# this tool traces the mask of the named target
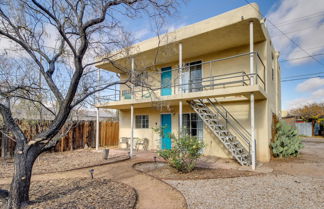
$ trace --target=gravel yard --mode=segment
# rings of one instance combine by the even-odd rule
[[[104,160],[102,151],[98,152],[92,149],[82,149],[78,150],[64,152],[46,153],[41,154],[39,158],[35,162],[33,169],[33,174],[41,174],[53,172],[57,172],[80,168],[82,167],[86,167],[103,164],[120,160],[128,158],[128,154],[127,151],[119,150],[110,150],[109,156],[109,160]],[[0,158],[0,178],[6,177],[10,177],[13,172],[13,159],[1,160]]]
[[[324,208],[324,181],[321,179],[315,179],[307,177],[297,177],[286,175],[278,175],[269,174],[260,176],[219,179],[195,180],[164,180],[182,192],[186,198],[189,208],[195,209],[230,208],[298,208],[317,209]]]
[[[195,168],[192,172],[188,173],[182,173],[178,172],[175,168],[170,167],[167,163],[160,162],[156,163],[150,162],[140,163],[135,165],[134,168],[158,178],[166,180],[172,180],[174,179],[179,180],[202,179],[208,179],[229,178],[233,178],[245,176],[251,176],[262,175],[262,174],[249,171],[244,171],[233,169],[217,169],[199,168]]]
[[[35,182],[31,184],[30,196],[31,204],[26,207],[29,208],[49,208],[53,209],[76,208],[87,208],[91,209],[100,208],[129,209],[134,208],[136,201],[136,193],[134,189],[125,184],[103,179],[78,178],[76,179],[64,179],[47,181]],[[4,188],[8,189],[9,185],[0,185],[0,188]],[[0,199],[0,209],[4,205],[4,201]]]

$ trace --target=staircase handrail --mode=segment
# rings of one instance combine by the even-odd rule
[[[208,101],[213,107],[222,117],[226,122],[226,123],[230,124],[234,131],[238,133],[248,145],[248,146],[250,150],[250,142],[249,138],[251,138],[251,134],[244,128],[230,112],[217,100],[214,98],[215,101],[220,108],[217,107],[210,99],[211,98],[207,98]],[[240,131],[229,119],[229,117],[234,121],[241,129]],[[223,112],[219,109],[221,108],[224,112]],[[225,111],[225,116],[224,114]],[[243,130],[243,132],[241,131],[242,130]],[[244,132],[246,133],[243,133]]]

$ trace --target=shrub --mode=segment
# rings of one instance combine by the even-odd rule
[[[303,147],[303,143],[302,145],[301,139],[298,134],[296,128],[289,125],[284,121],[279,121],[279,122],[276,127],[277,134],[276,135],[275,140],[271,145],[274,157],[296,157],[299,153],[300,149],[304,148]]]
[[[187,134],[177,138],[173,135],[171,135],[173,146],[170,150],[162,150],[158,151],[159,155],[168,162],[168,164],[176,169],[181,172],[187,173],[193,170],[196,164],[197,159],[201,156],[204,145],[197,137],[193,137]]]

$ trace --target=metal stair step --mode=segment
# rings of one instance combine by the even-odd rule
[[[250,156],[248,152],[242,145],[239,141],[236,140],[236,136],[232,135],[230,131],[226,129],[226,128],[221,122],[219,119],[220,114],[216,114],[212,111],[211,111],[207,105],[203,103],[199,100],[193,100],[188,102],[191,106],[193,109],[199,116],[203,121],[222,142],[235,158],[241,165],[249,165],[250,163]]]

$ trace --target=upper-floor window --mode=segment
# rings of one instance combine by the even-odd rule
[[[147,115],[136,115],[135,118],[135,127],[138,128],[149,128],[149,116]]]
[[[272,80],[274,80],[274,68],[272,68]]]
[[[182,76],[182,91],[185,92],[193,92],[202,91],[202,62],[200,61],[196,61],[187,64]]]

